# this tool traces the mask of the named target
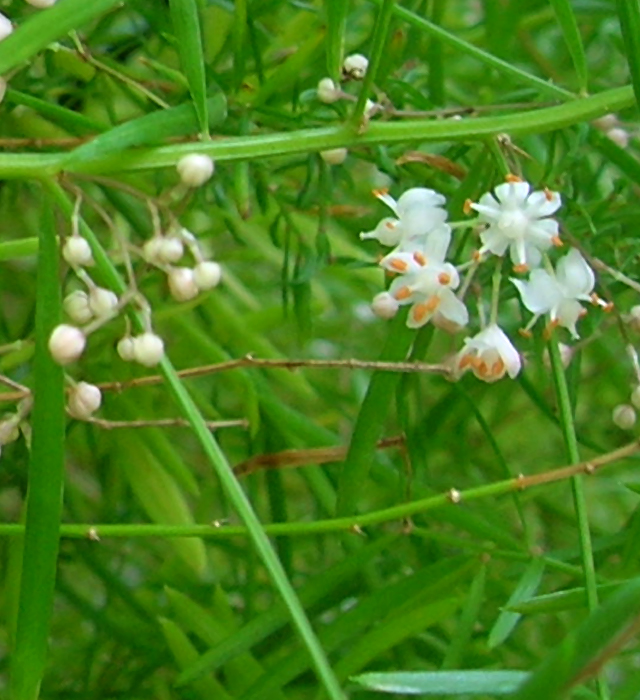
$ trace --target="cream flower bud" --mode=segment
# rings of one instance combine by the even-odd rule
[[[95,385],[85,382],[80,382],[70,391],[67,407],[70,414],[75,418],[82,420],[87,420],[101,406],[102,395],[100,389]]]
[[[94,315],[99,318],[103,318],[113,315],[118,306],[118,298],[116,294],[109,290],[95,286],[89,293],[89,306]]]
[[[135,360],[135,339],[128,335],[120,339],[116,347],[118,354],[123,361],[129,362]]]
[[[616,426],[623,430],[630,430],[635,425],[636,419],[636,413],[633,407],[627,404],[620,404],[613,409],[612,416],[612,420]]]
[[[93,260],[91,248],[87,240],[81,236],[77,235],[73,235],[67,239],[62,250],[63,257],[68,264],[75,267],[83,267],[93,264]]]
[[[89,297],[84,291],[76,290],[65,297],[63,304],[64,311],[74,323],[81,324],[89,322],[94,316],[89,304]]]
[[[56,0],[26,0],[26,2],[32,6],[40,9],[44,9],[53,6],[56,2]]]
[[[400,305],[398,301],[388,292],[385,291],[378,294],[373,298],[371,305],[371,309],[376,316],[382,319],[391,319],[396,315]]]
[[[150,367],[158,364],[162,359],[164,355],[164,344],[161,338],[157,335],[151,332],[146,332],[132,339],[134,340],[133,349],[135,361],[145,366]]]
[[[186,267],[173,267],[168,274],[168,282],[171,295],[178,301],[187,301],[197,296],[199,290],[194,278],[194,271]]]
[[[317,95],[319,100],[324,103],[330,104],[340,99],[341,95],[341,91],[331,78],[325,77],[319,81],[317,88]]]
[[[7,83],[6,80],[0,77],[0,103],[2,102],[5,96],[7,87]]]
[[[184,253],[184,247],[182,241],[177,236],[170,236],[162,239],[158,254],[161,262],[167,264],[172,264],[178,262],[182,257]]]
[[[606,136],[618,146],[623,149],[627,148],[630,138],[629,134],[626,130],[622,128],[617,127],[611,129],[606,132]]]
[[[345,147],[325,150],[320,152],[320,155],[324,162],[330,165],[338,165],[343,163],[347,157],[348,151]]]
[[[176,167],[182,183],[189,187],[199,187],[209,180],[213,174],[214,170],[214,162],[208,155],[193,153],[182,157],[178,162]]]
[[[48,343],[49,349],[54,360],[61,365],[66,365],[78,359],[84,350],[86,343],[86,338],[83,332],[77,327],[66,324],[60,324],[53,330]]]
[[[4,14],[0,13],[0,40],[4,39],[10,35],[13,31],[13,26],[10,20]]]
[[[196,265],[193,271],[193,279],[196,285],[199,290],[208,290],[214,288],[220,283],[222,275],[222,267],[216,261],[202,261]]]
[[[155,236],[143,243],[142,251],[144,259],[149,263],[157,265],[161,263],[160,256],[160,252],[163,246],[164,239],[160,236]]]
[[[346,57],[343,64],[343,71],[344,75],[357,80],[361,80],[366,73],[368,66],[368,60],[364,55],[356,53],[357,54],[352,54]]]

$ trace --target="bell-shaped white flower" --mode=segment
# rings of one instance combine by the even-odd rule
[[[363,79],[366,73],[369,63],[367,57],[361,54],[357,53],[346,56],[344,60],[342,70],[345,77],[351,78],[357,80]]]
[[[401,305],[412,304],[407,320],[407,326],[411,328],[420,328],[437,315],[443,319],[457,326],[465,326],[468,322],[468,312],[463,302],[456,297],[454,291],[459,285],[459,276],[455,267],[449,263],[438,261],[422,264],[409,254],[405,254],[407,272],[394,280],[390,286],[389,293]]]
[[[542,258],[542,253],[553,245],[559,245],[558,223],[549,216],[557,211],[561,204],[560,194],[548,190],[531,192],[530,183],[518,181],[510,181],[495,187],[494,194],[488,193],[484,194],[477,203],[471,203],[470,207],[479,213],[479,221],[488,225],[480,234],[482,245],[479,251],[480,255],[489,252],[502,257],[509,250],[511,259],[517,269],[522,271],[539,266]]]
[[[541,269],[531,271],[528,283],[515,278],[511,280],[517,288],[525,307],[535,315],[531,325],[543,314],[549,314],[552,324],[567,328],[574,338],[579,337],[576,328],[577,321],[586,312],[579,301],[590,301],[595,282],[594,273],[577,249],[573,249],[558,262],[554,274]]]
[[[491,324],[475,336],[465,339],[463,348],[458,354],[455,360],[455,373],[461,374],[470,369],[481,381],[492,382],[499,380],[507,373],[512,379],[518,374],[521,368],[521,360],[517,351],[505,333],[501,330],[497,324]]]

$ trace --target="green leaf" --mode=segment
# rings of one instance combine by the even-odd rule
[[[503,670],[461,670],[457,671],[409,672],[367,673],[351,678],[351,680],[366,689],[385,693],[429,696],[436,695],[456,696],[465,695],[508,695],[514,692],[528,676],[527,672]]]
[[[640,4],[638,0],[616,0],[618,16],[622,33],[624,48],[631,76],[636,101],[640,106]]]
[[[64,373],[62,367],[55,363],[48,349],[48,340],[61,315],[61,301],[58,264],[59,256],[52,209],[45,206],[39,239],[38,270],[36,292],[36,335],[34,406],[32,416],[32,446],[29,465],[24,544],[15,644],[11,658],[9,694],[12,700],[36,700],[45,667],[51,614],[53,605],[62,505],[65,427]]]
[[[208,107],[204,58],[199,12],[197,0],[170,0],[170,5],[172,21],[182,68],[187,80],[195,109],[198,118],[201,134],[208,138],[210,124],[208,114]]]
[[[570,0],[551,0],[551,4],[558,20],[561,29],[577,75],[580,92],[586,94],[588,81],[588,75],[586,59],[584,48],[574,11]]]

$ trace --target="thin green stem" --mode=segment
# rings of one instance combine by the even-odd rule
[[[571,477],[571,487],[579,534],[579,540],[585,587],[587,606],[590,613],[599,607],[597,584],[589,522],[582,475],[576,474]],[[553,335],[549,343],[549,349],[561,423],[569,462],[577,465],[580,461],[579,449],[575,429],[574,418],[571,399],[561,357],[559,345]],[[597,683],[600,700],[605,700],[610,696],[604,679],[600,677]]]
[[[492,291],[489,324],[497,324],[498,320],[499,301],[502,277],[502,260],[497,258],[496,264],[492,278]]]

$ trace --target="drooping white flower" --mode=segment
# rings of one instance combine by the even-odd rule
[[[88,420],[96,410],[101,406],[102,396],[100,389],[96,386],[87,382],[81,381],[70,390],[67,408],[72,417],[82,420]]]
[[[63,257],[68,264],[74,267],[88,266],[93,264],[92,250],[87,240],[81,236],[76,234],[71,236],[66,240],[62,250]]]
[[[344,60],[342,70],[345,77],[351,78],[357,80],[363,79],[368,67],[369,62],[366,56],[356,53],[347,56]]]
[[[422,264],[412,256],[405,254],[407,268],[405,273],[395,279],[390,285],[389,294],[401,305],[412,304],[407,320],[407,326],[411,328],[419,328],[436,316],[457,326],[465,326],[468,322],[468,312],[463,302],[456,297],[454,291],[459,285],[459,276],[455,266],[439,260]]]
[[[491,324],[474,336],[465,340],[463,349],[459,352],[455,360],[455,370],[459,375],[470,369],[481,381],[492,382],[500,379],[507,373],[512,379],[518,374],[521,368],[521,360],[517,351],[505,333],[501,330],[497,324]]]
[[[532,270],[528,282],[515,279],[511,280],[517,288],[525,307],[535,315],[531,325],[543,314],[549,314],[552,324],[567,328],[574,338],[579,337],[576,328],[577,320],[586,312],[579,301],[590,301],[595,282],[594,273],[577,249],[573,249],[558,262],[554,275],[542,269]]]
[[[55,362],[61,365],[69,364],[80,357],[85,348],[86,342],[86,338],[83,332],[77,327],[66,324],[60,324],[53,329],[48,344],[49,350]]]
[[[531,192],[530,183],[518,181],[510,181],[495,187],[494,194],[488,193],[484,194],[477,203],[471,203],[470,207],[479,213],[479,221],[488,225],[480,234],[482,245],[479,251],[480,255],[489,252],[502,257],[508,249],[513,263],[520,272],[537,266],[541,263],[542,253],[553,245],[559,245],[558,230],[558,222],[549,217],[561,206],[560,194],[548,190]]]
[[[330,77],[325,77],[320,80],[317,86],[317,96],[320,101],[326,104],[330,104],[340,99],[342,93],[339,88]]]
[[[199,291],[212,289],[218,285],[222,278],[222,268],[220,264],[214,261],[201,261],[193,268],[193,279]]]
[[[213,174],[215,167],[213,160],[205,154],[191,153],[179,159],[176,165],[177,172],[183,184],[189,187],[195,188],[199,187],[209,180]]]
[[[400,304],[396,298],[386,290],[377,294],[373,299],[371,303],[371,308],[374,314],[379,318],[387,320],[393,318],[398,312]]]
[[[164,355],[164,344],[161,337],[152,332],[148,331],[133,338],[133,359],[144,366],[150,367],[158,364],[162,359]]]

